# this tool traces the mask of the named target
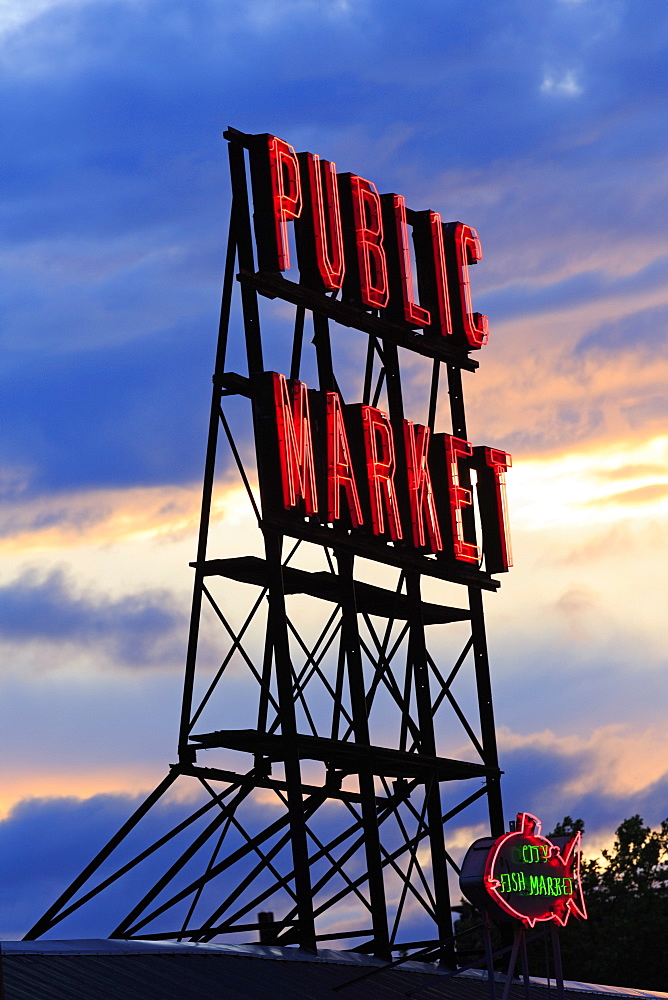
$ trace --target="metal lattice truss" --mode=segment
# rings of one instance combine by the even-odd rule
[[[402,387],[398,339],[377,318],[361,311],[356,329],[345,329],[332,318],[340,304],[331,296],[331,311],[299,285],[255,272],[243,143],[234,132],[230,143],[233,201],[208,445],[177,765],[26,937],[51,933],[102,901],[118,913],[110,937],[266,942],[310,948],[335,941],[389,958],[393,950],[429,949],[454,964],[449,877],[459,869],[446,844],[447,824],[464,825],[473,803],[485,802],[493,835],[504,831],[481,591],[485,578],[454,582],[432,562],[407,559],[391,545],[380,564],[371,542],[330,539],[310,528],[276,523],[258,500],[255,454],[259,430],[251,386],[254,373],[271,369],[317,380],[317,386],[387,410],[394,418],[419,406],[432,430],[446,420],[453,433],[466,437],[460,368],[437,347],[419,344],[422,379],[409,367],[408,392]],[[236,537],[216,516],[216,496],[229,494],[236,481],[246,496],[248,514]],[[260,304],[279,294],[286,309],[278,316],[261,317]],[[228,355],[238,366],[245,341],[247,375],[227,370]],[[447,382],[446,408],[440,408],[439,383]],[[241,326],[245,333],[238,343],[227,335]],[[271,348],[272,364],[265,366],[263,346]],[[241,309],[235,315],[235,288],[240,288]],[[230,555],[241,544],[255,554]],[[250,437],[251,417],[255,418],[255,449]]]

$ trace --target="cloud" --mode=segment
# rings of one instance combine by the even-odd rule
[[[26,487],[23,483],[21,488],[6,491],[14,496],[18,493],[19,498],[6,500],[0,505],[0,536],[4,539],[5,553],[18,552],[27,555],[31,549],[55,550],[86,545],[104,545],[159,536],[179,537],[185,531],[196,533],[199,513],[200,485],[179,487],[175,485],[124,490],[101,490],[81,491],[29,498],[20,495]]]
[[[653,484],[622,492],[616,493],[608,497],[600,498],[596,501],[589,501],[589,503],[619,504],[624,505],[629,504],[631,505],[647,503],[651,503],[658,499],[664,499],[668,494],[668,484]]]
[[[61,8],[68,3],[73,4],[81,3],[81,0],[4,0],[0,6],[0,38],[19,31],[44,14],[54,8]]]
[[[0,683],[0,719],[3,735],[0,750],[4,778],[0,792],[0,815],[6,815],[17,802],[29,797],[74,796],[81,799],[101,792],[135,795],[155,786],[175,759],[183,681],[181,672],[165,670],[99,669],[105,653],[97,648],[78,658],[70,651],[57,670],[51,666],[59,651],[51,644],[30,662],[26,651],[3,653],[5,666]],[[231,717],[238,711],[245,692],[241,684],[228,693]]]
[[[422,16],[407,25],[400,5],[289,3],[277,15],[264,2],[215,4],[177,4],[93,2],[31,8],[30,22],[7,42],[5,60],[13,113],[8,125],[7,256],[14,291],[8,297],[3,418],[8,431],[3,464],[29,475],[31,488],[45,490],[191,480],[212,358],[228,196],[221,130],[229,120],[250,130],[270,127],[298,145],[341,159],[341,167],[369,173],[383,189],[403,189],[412,204],[468,216],[482,234],[486,257],[475,276],[499,346],[508,357],[528,348],[537,328],[571,327],[576,304],[588,309],[578,329],[582,351],[600,324],[601,302],[614,323],[625,306],[620,291],[665,286],[665,274],[654,264],[666,245],[657,205],[664,175],[653,149],[638,149],[630,160],[618,138],[654,112],[643,100],[623,115],[610,97],[581,95],[582,111],[570,120],[522,87],[547,61],[587,59],[588,73],[625,74],[627,65],[615,61],[621,49],[636,61],[643,33],[624,5],[554,5],[546,19],[512,4],[483,18],[426,1]],[[514,450],[561,446],[567,433],[579,440],[611,433],[612,396],[587,401],[577,378],[561,407],[536,373],[538,346],[524,375],[508,382],[526,400],[529,378],[545,402],[525,415],[532,431],[500,426]],[[654,426],[664,418],[659,390],[650,396],[641,384],[643,400],[626,408],[627,426]],[[543,354],[544,366],[571,380],[574,366],[570,340],[559,358]],[[488,381],[508,376],[489,350],[484,355]],[[617,164],[603,174],[592,166],[592,150]],[[424,103],[424,77],[430,77],[429,115],[415,113]],[[649,348],[660,347],[662,325],[658,311]],[[476,37],[476,73],[472,74],[466,39]],[[234,337],[229,367],[242,364],[240,344]],[[629,326],[637,326],[638,302],[626,307]],[[419,66],[403,54],[420,50]],[[509,415],[516,406],[506,397],[502,410]],[[629,281],[613,284],[623,270]],[[588,353],[589,366],[603,367]]]
[[[593,329],[582,338],[576,348],[576,353],[581,356],[622,353],[630,349],[640,352],[661,349],[665,339],[666,320],[668,319],[668,305],[662,304],[646,308],[638,308],[628,314],[612,318]]]
[[[106,843],[142,800],[138,797],[99,795],[82,801],[62,798],[22,801],[0,825],[0,860],[12,859],[0,905],[0,928],[4,939],[24,934],[96,852]],[[108,937],[117,923],[208,825],[217,821],[217,825],[171,885],[177,889],[205,871],[221,832],[225,833],[224,851],[218,855],[218,861],[247,844],[235,824],[223,824],[225,817],[218,804],[110,888],[62,923],[48,936],[81,938]],[[209,799],[193,779],[179,779],[176,797],[170,793],[155,805],[111,858],[113,863],[100,867],[98,878],[106,875],[157,840]],[[290,908],[294,900],[279,890],[255,904],[253,896],[273,878],[268,865],[261,865],[249,892],[241,883],[259,858],[252,852],[239,860],[202,893],[195,915],[213,911],[236,885],[242,889],[233,906],[251,905],[246,919],[255,920],[258,906],[264,906],[279,914]],[[267,798],[232,794],[227,800],[239,799],[235,817],[252,836],[286,813],[283,804]],[[323,806],[312,821],[321,837],[328,841],[339,827],[343,810],[340,806],[333,811]],[[178,927],[185,916],[189,898],[157,923],[164,929]],[[272,853],[272,863],[279,871],[288,872],[292,867],[291,856],[285,846]],[[355,859],[363,872],[363,845],[359,844]],[[266,851],[278,846],[275,834],[263,844]],[[332,918],[326,913],[321,926],[327,927]],[[179,792],[188,781],[190,792]],[[353,822],[347,812],[343,823]],[[340,884],[334,872],[334,886]]]
[[[660,713],[665,700],[665,613],[656,577],[668,539],[665,491],[666,286],[664,48],[668,9],[621,0],[530,4],[514,0],[484,7],[419,0],[419,16],[408,18],[399,0],[292,0],[279,5],[260,0],[46,2],[26,0],[1,7],[5,184],[3,188],[3,334],[1,372],[0,532],[6,546],[0,602],[9,665],[2,698],[12,800],[53,780],[69,792],[138,790],[172,752],[179,695],[175,665],[183,662],[186,564],[193,556],[224,253],[229,196],[223,127],[270,131],[406,196],[411,208],[430,208],[478,227],[486,256],[471,276],[476,308],[489,314],[492,334],[478,373],[465,381],[471,439],[515,452],[511,486],[517,567],[487,606],[498,718],[511,733],[504,745],[508,802],[563,814],[580,810],[592,829],[608,830],[637,810],[656,823],[665,786]],[[69,844],[77,826],[104,840],[131,802],[42,805],[23,815],[25,843],[52,816],[59,843]],[[212,552],[244,555],[254,543],[242,493],[229,490],[216,509]],[[270,309],[263,326],[273,356],[285,351],[287,322]],[[239,310],[235,307],[227,368],[245,371]],[[26,882],[14,898],[32,906],[45,887]],[[652,751],[646,774],[632,748],[634,736]],[[242,716],[242,692],[237,687],[225,711]],[[154,670],[99,670],[100,665],[152,665]]]
[[[582,736],[561,736],[549,730],[520,736],[502,728],[499,735],[502,766],[506,772],[503,787],[506,812],[530,810],[541,817],[547,830],[566,815],[583,817],[590,836],[586,842],[587,852],[595,852],[611,840],[611,831],[625,818],[640,812],[651,826],[657,826],[668,814],[665,796],[668,779],[666,760],[667,739],[662,729],[637,730],[621,724],[602,727]]]
[[[575,310],[566,309],[555,314],[506,324],[497,332],[502,342],[481,369],[468,393],[471,434],[479,438],[484,434],[490,443],[527,458],[610,445],[636,439],[638,445],[660,434],[665,425],[666,407],[663,385],[668,374],[662,355],[649,348],[630,348],[612,353],[592,350],[583,357],[574,356],[565,344],[552,338],[558,331],[572,329],[587,319]],[[518,343],[520,328],[541,329],[541,344],[524,347]]]
[[[118,347],[43,359],[42,363],[6,373],[3,383],[2,417],[6,432],[2,458],[9,467],[29,467],[29,490],[61,490],[70,487],[150,484],[194,480],[201,474],[206,423],[207,395],[201,388],[207,383],[211,345],[195,340],[187,329],[176,329],[168,335],[155,334],[129,351]],[[28,395],[35,401],[31,413],[25,409]],[[202,440],[200,452],[193,448],[193,440]]]
[[[562,738],[547,730],[520,736],[507,730],[500,731],[506,815],[511,816],[518,811],[532,811],[541,818],[547,831],[567,814],[586,820],[585,851],[594,855],[611,842],[613,829],[625,818],[639,811],[653,827],[664,817],[667,776],[659,767],[645,768],[648,751],[654,760],[665,759],[666,739],[663,732],[645,731],[639,744],[637,734],[618,726],[594,731],[589,738]],[[0,858],[6,867],[0,911],[0,925],[4,939],[22,935],[141,802],[143,798],[126,795],[96,795],[89,798],[35,798],[18,803],[0,825]],[[88,937],[107,936],[120,917],[180,853],[193,836],[190,831],[148,861],[116,887],[65,921],[50,936]],[[201,801],[193,783],[152,808],[128,843],[117,853],[115,866],[152,842],[195,810]],[[485,818],[472,815],[447,829],[448,847],[459,858],[471,841],[485,832]],[[279,814],[269,795],[242,804],[239,816],[249,830],[263,827]],[[320,839],[327,839],[340,829],[341,815],[339,807],[320,811],[314,821]],[[205,848],[185,871],[192,876],[202,872],[209,855]],[[352,919],[351,910],[332,914],[335,928]],[[246,862],[232,870],[228,884],[233,884],[248,867]],[[388,899],[393,900],[394,879],[387,872]],[[382,828],[386,844],[391,842],[392,829]],[[419,927],[420,915],[416,908],[412,921]],[[428,872],[430,862],[426,855],[420,858]],[[232,833],[233,846],[241,840]],[[220,901],[220,891],[212,899]],[[202,830],[201,822],[192,829]]]
[[[567,70],[559,74],[554,74],[548,71],[543,78],[540,88],[541,92],[547,94],[554,94],[569,97],[576,97],[583,93],[583,87],[578,81],[578,75],[576,71],[572,70]]]
[[[143,799],[123,795],[97,795],[84,800],[73,798],[29,799],[17,805],[6,819],[0,822],[0,857],[3,863],[6,889],[0,904],[0,923],[5,939],[21,937],[119,828]],[[99,906],[90,908],[70,923],[69,936],[106,937],[123,901],[113,891],[108,893]],[[160,803],[147,820],[147,842],[184,817],[188,809],[183,803]],[[153,864],[153,874],[159,872]]]
[[[176,607],[172,596],[168,591],[140,593],[114,600],[75,595],[71,585],[63,573],[56,571],[41,579],[36,573],[29,573],[0,589],[0,640],[9,643],[72,644],[85,647],[99,646],[120,663],[131,666],[172,666],[183,648],[186,620],[184,609]]]
[[[630,438],[549,458],[516,461],[510,478],[509,493],[514,524],[527,528],[532,523],[545,529],[551,525],[559,524],[566,530],[577,523],[590,525],[630,520],[636,526],[650,516],[663,521],[668,511],[664,498],[664,488],[668,480],[668,438],[663,434],[641,441]]]

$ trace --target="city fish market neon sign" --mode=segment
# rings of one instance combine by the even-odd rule
[[[572,836],[550,839],[541,835],[541,822],[529,813],[519,813],[514,830],[497,839],[483,838],[472,845],[463,862],[460,880],[462,891],[474,905],[488,910],[494,915],[518,920],[530,928],[539,922],[552,921],[564,927],[571,914],[580,919],[587,918],[580,877],[581,832],[576,832]]]

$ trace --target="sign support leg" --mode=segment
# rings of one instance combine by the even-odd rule
[[[522,926],[519,929],[515,930],[513,944],[503,991],[502,1000],[508,1000],[514,974],[517,958],[524,935],[524,930]]]
[[[484,912],[484,928],[483,933],[488,974],[488,979],[490,995],[490,1000],[496,1000],[495,979],[493,953],[491,938],[490,923],[489,916],[486,910]]]
[[[564,1000],[564,985],[560,943],[558,931],[554,923],[551,923],[551,933],[556,986],[557,1000]]]
[[[522,927],[521,938],[521,954],[522,970],[524,989],[525,1000],[531,1000],[530,991],[530,983],[529,974],[526,935],[526,931]]]

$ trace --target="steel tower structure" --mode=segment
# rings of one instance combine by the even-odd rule
[[[254,389],[259,375],[272,369],[370,405],[384,404],[392,421],[417,412],[433,432],[440,424],[456,437],[467,439],[461,374],[478,366],[462,348],[409,331],[374,312],[257,268],[246,152],[253,137],[227,131],[233,196],[209,427],[177,763],[121,829],[27,934],[28,939],[59,932],[68,918],[128,881],[136,902],[112,927],[110,937],[266,942],[314,950],[333,941],[389,959],[393,952],[428,948],[454,966],[449,873],[459,871],[447,845],[448,823],[463,822],[474,803],[486,803],[491,834],[504,832],[482,594],[499,586],[480,566],[448,567],[398,544],[383,545],[307,518],[300,521],[281,515],[258,471],[267,433]],[[182,806],[182,818],[159,836],[141,840],[147,817],[185,781],[198,793]],[[221,531],[218,511],[234,487],[243,494],[254,523],[252,549],[239,552],[246,535]]]

